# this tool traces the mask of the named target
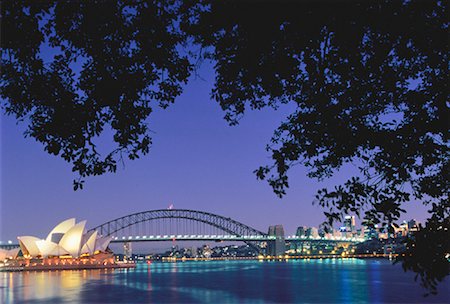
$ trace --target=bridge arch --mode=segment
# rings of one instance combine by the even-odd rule
[[[103,236],[112,236],[116,233],[127,228],[142,223],[162,219],[168,219],[172,218],[177,219],[183,219],[200,222],[219,229],[234,236],[266,236],[267,234],[242,223],[226,217],[208,212],[185,209],[160,209],[135,213],[112,220],[93,228],[89,231],[96,230]]]

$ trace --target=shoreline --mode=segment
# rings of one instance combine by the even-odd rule
[[[109,264],[103,265],[105,264],[69,265],[45,265],[23,266],[8,266],[0,267],[0,272],[12,272],[33,271],[53,271],[58,270],[56,271],[63,270],[81,270],[104,269],[125,269],[136,268],[136,263],[130,263]]]
[[[104,264],[85,264],[81,265],[77,264],[55,265],[37,265],[21,266],[13,265],[0,267],[0,272],[11,272],[34,271],[48,271],[71,270],[81,270],[104,269],[135,269],[138,263],[146,263],[150,264],[154,262],[187,262],[220,261],[238,261],[242,260],[265,261],[277,261],[300,260],[336,259],[381,259],[379,258],[392,260],[400,254],[359,254],[357,255],[332,255],[298,256],[267,256],[245,257],[221,257],[203,258],[179,258],[163,257],[162,259],[146,260],[126,263],[120,262]]]

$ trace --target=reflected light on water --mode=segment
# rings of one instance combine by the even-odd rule
[[[399,265],[392,266],[385,260],[331,259],[316,259],[318,260],[246,261],[215,261],[139,264],[136,269],[96,270],[0,273],[0,303],[31,302],[62,303],[60,302],[79,303],[116,302],[131,303],[168,302],[219,303],[223,302],[236,303],[294,302],[321,303],[382,302],[423,303],[422,291],[411,274],[405,274]],[[440,296],[426,298],[427,302],[446,302],[445,294],[449,291],[449,281],[442,285]]]

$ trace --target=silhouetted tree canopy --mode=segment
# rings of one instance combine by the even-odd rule
[[[132,160],[148,152],[151,141],[145,121],[155,104],[166,108],[182,91],[182,86],[190,75],[191,65],[187,57],[179,52],[178,47],[186,40],[175,25],[178,11],[174,1],[136,2],[130,6],[122,2],[102,1],[31,1],[4,1],[2,8],[2,90],[3,106],[7,113],[25,120],[28,124],[27,135],[42,143],[48,153],[60,156],[73,165],[73,169],[81,178],[115,171],[117,161],[124,153]],[[106,128],[113,130],[116,148],[103,156],[96,148],[95,140]],[[82,187],[82,179],[74,181],[74,188]]]
[[[360,173],[332,189],[321,189],[315,201],[325,208],[329,224],[341,220],[344,214],[354,213],[363,218],[368,225],[396,223],[403,211],[402,206],[413,199],[430,206],[430,217],[412,242],[403,260],[403,266],[420,274],[424,285],[433,292],[437,283],[449,274],[450,232],[449,174],[448,27],[448,2],[441,1],[235,1],[91,1],[79,2],[5,1],[2,6],[2,105],[5,111],[28,124],[26,134],[43,143],[45,150],[70,162],[81,178],[73,183],[75,188],[82,186],[82,178],[115,170],[117,161],[125,154],[132,160],[148,152],[151,142],[145,122],[155,105],[168,107],[182,91],[183,85],[201,60],[212,60],[216,74],[212,97],[226,113],[225,118],[231,125],[238,124],[246,110],[280,106],[286,103],[295,104],[295,111],[279,126],[267,148],[274,162],[255,171],[258,178],[267,181],[279,197],[284,196],[289,185],[287,172],[298,163],[309,168],[309,176],[320,180],[329,177],[348,163],[356,165]],[[95,140],[106,128],[113,129],[116,149],[103,155],[96,150]]]

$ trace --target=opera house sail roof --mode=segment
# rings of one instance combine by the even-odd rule
[[[82,255],[93,255],[99,252],[105,252],[111,240],[111,237],[102,237],[98,235],[97,231],[93,231],[87,232],[85,228],[86,224],[86,221],[76,222],[75,218],[71,218],[60,223],[54,227],[45,239],[41,239],[31,236],[22,236],[18,237],[20,247],[24,256],[27,257],[40,257],[45,258],[51,256],[70,256],[74,258],[78,258]]]
[[[20,249],[19,248],[7,249],[1,249],[0,247],[0,262],[1,262],[7,259],[12,259],[16,258],[18,254]]]

